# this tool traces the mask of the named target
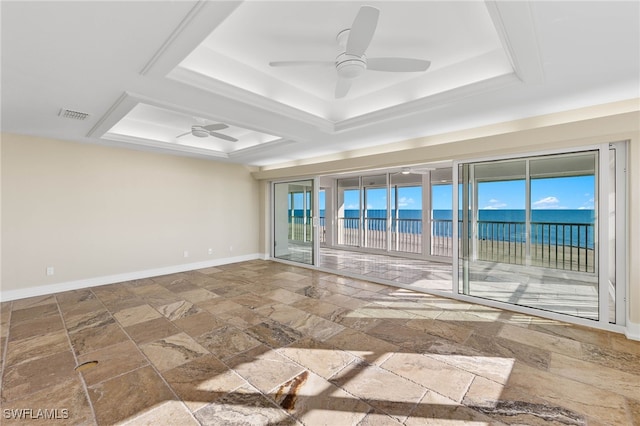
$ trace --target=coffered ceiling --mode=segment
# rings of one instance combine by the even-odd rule
[[[364,2],[360,1],[130,2],[2,2],[2,131],[209,158],[258,166],[265,166],[590,105],[640,97],[640,2],[587,1],[555,2],[411,1]],[[405,57],[431,61],[427,71],[398,73],[368,70],[353,80],[349,91],[343,99],[333,96],[338,78],[334,60],[343,51],[335,37],[343,30],[350,29],[363,4],[379,9],[378,23],[364,58]],[[272,61],[323,61],[323,66],[272,67]],[[86,113],[83,120],[63,118],[62,109]],[[190,130],[215,125],[217,137]]]

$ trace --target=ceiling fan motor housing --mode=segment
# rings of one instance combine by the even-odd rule
[[[192,135],[201,138],[209,136],[209,132],[201,127],[193,126],[192,129]]]
[[[366,69],[366,59],[364,55],[360,56],[354,55],[347,53],[341,53],[336,59],[336,67],[338,75],[343,78],[349,79],[353,79],[358,77],[362,75]]]

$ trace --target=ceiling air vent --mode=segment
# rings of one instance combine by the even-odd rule
[[[85,120],[89,115],[88,113],[82,112],[66,109],[62,108],[59,113],[59,116],[66,118],[78,120]]]

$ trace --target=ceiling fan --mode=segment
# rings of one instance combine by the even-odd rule
[[[367,58],[365,53],[373,37],[377,26],[379,15],[379,10],[371,6],[362,6],[355,18],[351,28],[342,31],[336,36],[341,52],[334,61],[277,61],[268,63],[272,67],[307,66],[335,66],[338,76],[335,92],[335,98],[342,98],[346,96],[354,79],[362,75],[365,70],[392,72],[423,72],[430,66],[430,61],[420,59],[396,57],[374,58]]]
[[[232,142],[239,141],[235,138],[215,131],[225,129],[229,127],[228,125],[221,123],[217,124],[201,125],[193,125],[190,131],[177,136],[175,138],[179,138],[190,134],[196,137],[202,138],[210,136],[225,140]]]

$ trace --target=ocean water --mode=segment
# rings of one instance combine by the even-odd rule
[[[594,248],[595,218],[595,211],[586,209],[551,209],[547,210],[537,209],[531,212],[531,227],[530,234],[531,242],[535,244],[567,245]],[[514,210],[484,209],[479,211],[478,238],[484,240],[496,240],[501,241],[524,242],[526,235],[524,210]],[[399,222],[392,221],[391,228],[394,233],[397,227],[400,232],[417,234],[423,232],[422,225],[422,210],[399,210]],[[439,237],[451,237],[453,233],[452,224],[452,210],[433,210],[432,235]],[[353,229],[359,227],[359,210],[345,210],[344,227]],[[386,226],[386,220],[369,220],[366,227],[371,230],[384,230]],[[386,219],[386,210],[369,209],[366,217],[373,219]],[[294,210],[294,215],[302,217],[302,210]],[[320,210],[321,225],[325,215],[324,210]],[[459,223],[459,235],[463,234]],[[391,211],[393,217],[396,211]]]

